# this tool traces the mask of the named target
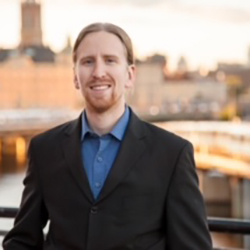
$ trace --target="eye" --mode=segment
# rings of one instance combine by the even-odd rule
[[[89,66],[93,64],[94,62],[94,60],[90,58],[85,58],[87,59],[83,59],[81,62],[82,65]]]
[[[85,61],[84,64],[89,65],[93,63],[93,60],[89,59]]]
[[[116,60],[113,58],[106,58],[106,63],[111,64],[116,63]]]

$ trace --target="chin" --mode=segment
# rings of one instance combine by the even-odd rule
[[[115,104],[109,104],[105,103],[107,104],[98,105],[94,104],[95,105],[90,105],[91,109],[92,110],[97,113],[102,114],[100,113],[104,113],[111,109],[114,105]]]
[[[120,101],[119,97],[118,99],[100,100],[93,100],[89,101],[87,107],[94,112],[99,114],[104,113],[110,110],[115,110],[115,107],[119,108]]]
[[[107,107],[97,107],[93,108],[93,109],[96,113],[101,114],[106,112],[111,108]]]

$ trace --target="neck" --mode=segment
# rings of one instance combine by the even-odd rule
[[[94,132],[101,136],[110,132],[124,113],[125,111],[125,103],[124,103],[118,107],[112,107],[108,110],[104,112],[100,113],[95,112],[92,110],[86,107],[86,113],[89,125]]]

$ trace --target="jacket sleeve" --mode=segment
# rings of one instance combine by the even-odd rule
[[[212,248],[211,238],[208,229],[207,220],[203,198],[199,189],[199,185],[195,167],[193,148],[189,141],[184,147],[181,152],[175,167],[170,185],[166,203],[167,247],[168,250],[175,250],[179,249],[184,250],[211,250]]]
[[[15,219],[14,226],[8,233],[5,237],[3,241],[3,250],[38,250],[43,249],[43,244],[44,240],[43,229],[47,223],[48,217],[47,211],[44,204],[43,199],[40,181],[39,180],[38,165],[34,156],[35,151],[33,147],[33,140],[32,140],[28,151],[29,161],[26,176],[23,182],[24,186],[24,190],[22,196],[21,204],[17,215]]]

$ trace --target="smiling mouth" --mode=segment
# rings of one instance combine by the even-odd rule
[[[111,87],[111,85],[94,85],[96,86],[91,86],[89,87],[93,90],[100,91],[105,90]]]

